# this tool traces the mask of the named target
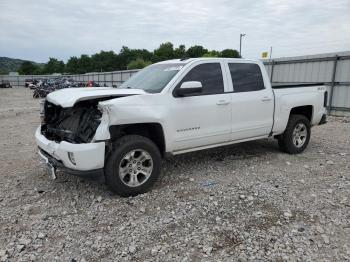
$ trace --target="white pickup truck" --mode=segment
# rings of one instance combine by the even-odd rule
[[[252,140],[273,137],[277,139],[282,150],[291,154],[301,153],[308,145],[311,133],[311,126],[326,123],[327,89],[321,85],[289,86],[272,87],[263,64],[258,61],[243,59],[209,58],[197,58],[195,59],[169,60],[151,65],[142,70],[125,82],[118,88],[76,88],[61,90],[49,94],[42,104],[41,113],[42,122],[35,134],[40,154],[50,168],[51,174],[55,177],[57,168],[62,169],[68,173],[86,176],[104,175],[107,184],[111,190],[122,196],[136,195],[148,191],[160,175],[162,158],[169,154],[173,155]]]

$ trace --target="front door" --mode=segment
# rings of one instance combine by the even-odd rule
[[[173,94],[173,98],[171,101],[170,111],[172,127],[174,136],[173,143],[173,151],[183,150],[220,143],[226,142],[230,140],[231,128],[231,94],[225,92],[222,68],[220,62],[206,62],[201,64],[193,66],[175,88]],[[198,81],[202,83],[203,90],[201,94],[197,95],[182,97],[176,97],[176,89],[180,87],[182,83],[188,81]]]

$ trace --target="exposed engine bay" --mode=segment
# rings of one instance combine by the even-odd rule
[[[41,132],[46,138],[57,142],[66,141],[72,143],[89,143],[93,138],[97,128],[101,121],[102,112],[98,108],[98,102],[104,100],[111,99],[107,97],[106,98],[90,100],[79,102],[72,107],[67,108],[63,108],[45,100],[43,121],[41,127]]]

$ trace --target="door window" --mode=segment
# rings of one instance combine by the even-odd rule
[[[246,92],[263,90],[265,88],[264,85],[263,79],[260,68],[257,64],[241,63],[228,63],[231,76],[233,87],[234,92]]]
[[[220,63],[205,63],[194,67],[189,71],[177,86],[175,90],[180,87],[183,82],[192,81],[201,81],[203,90],[200,95],[220,94],[224,93],[224,86],[222,72]]]

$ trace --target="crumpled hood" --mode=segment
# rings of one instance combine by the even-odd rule
[[[120,89],[109,87],[84,87],[82,88],[71,88],[63,89],[53,92],[48,95],[46,99],[50,102],[56,105],[63,107],[72,107],[76,102],[87,100],[104,97],[119,97],[131,95],[137,95],[146,94],[146,92],[140,89]]]

